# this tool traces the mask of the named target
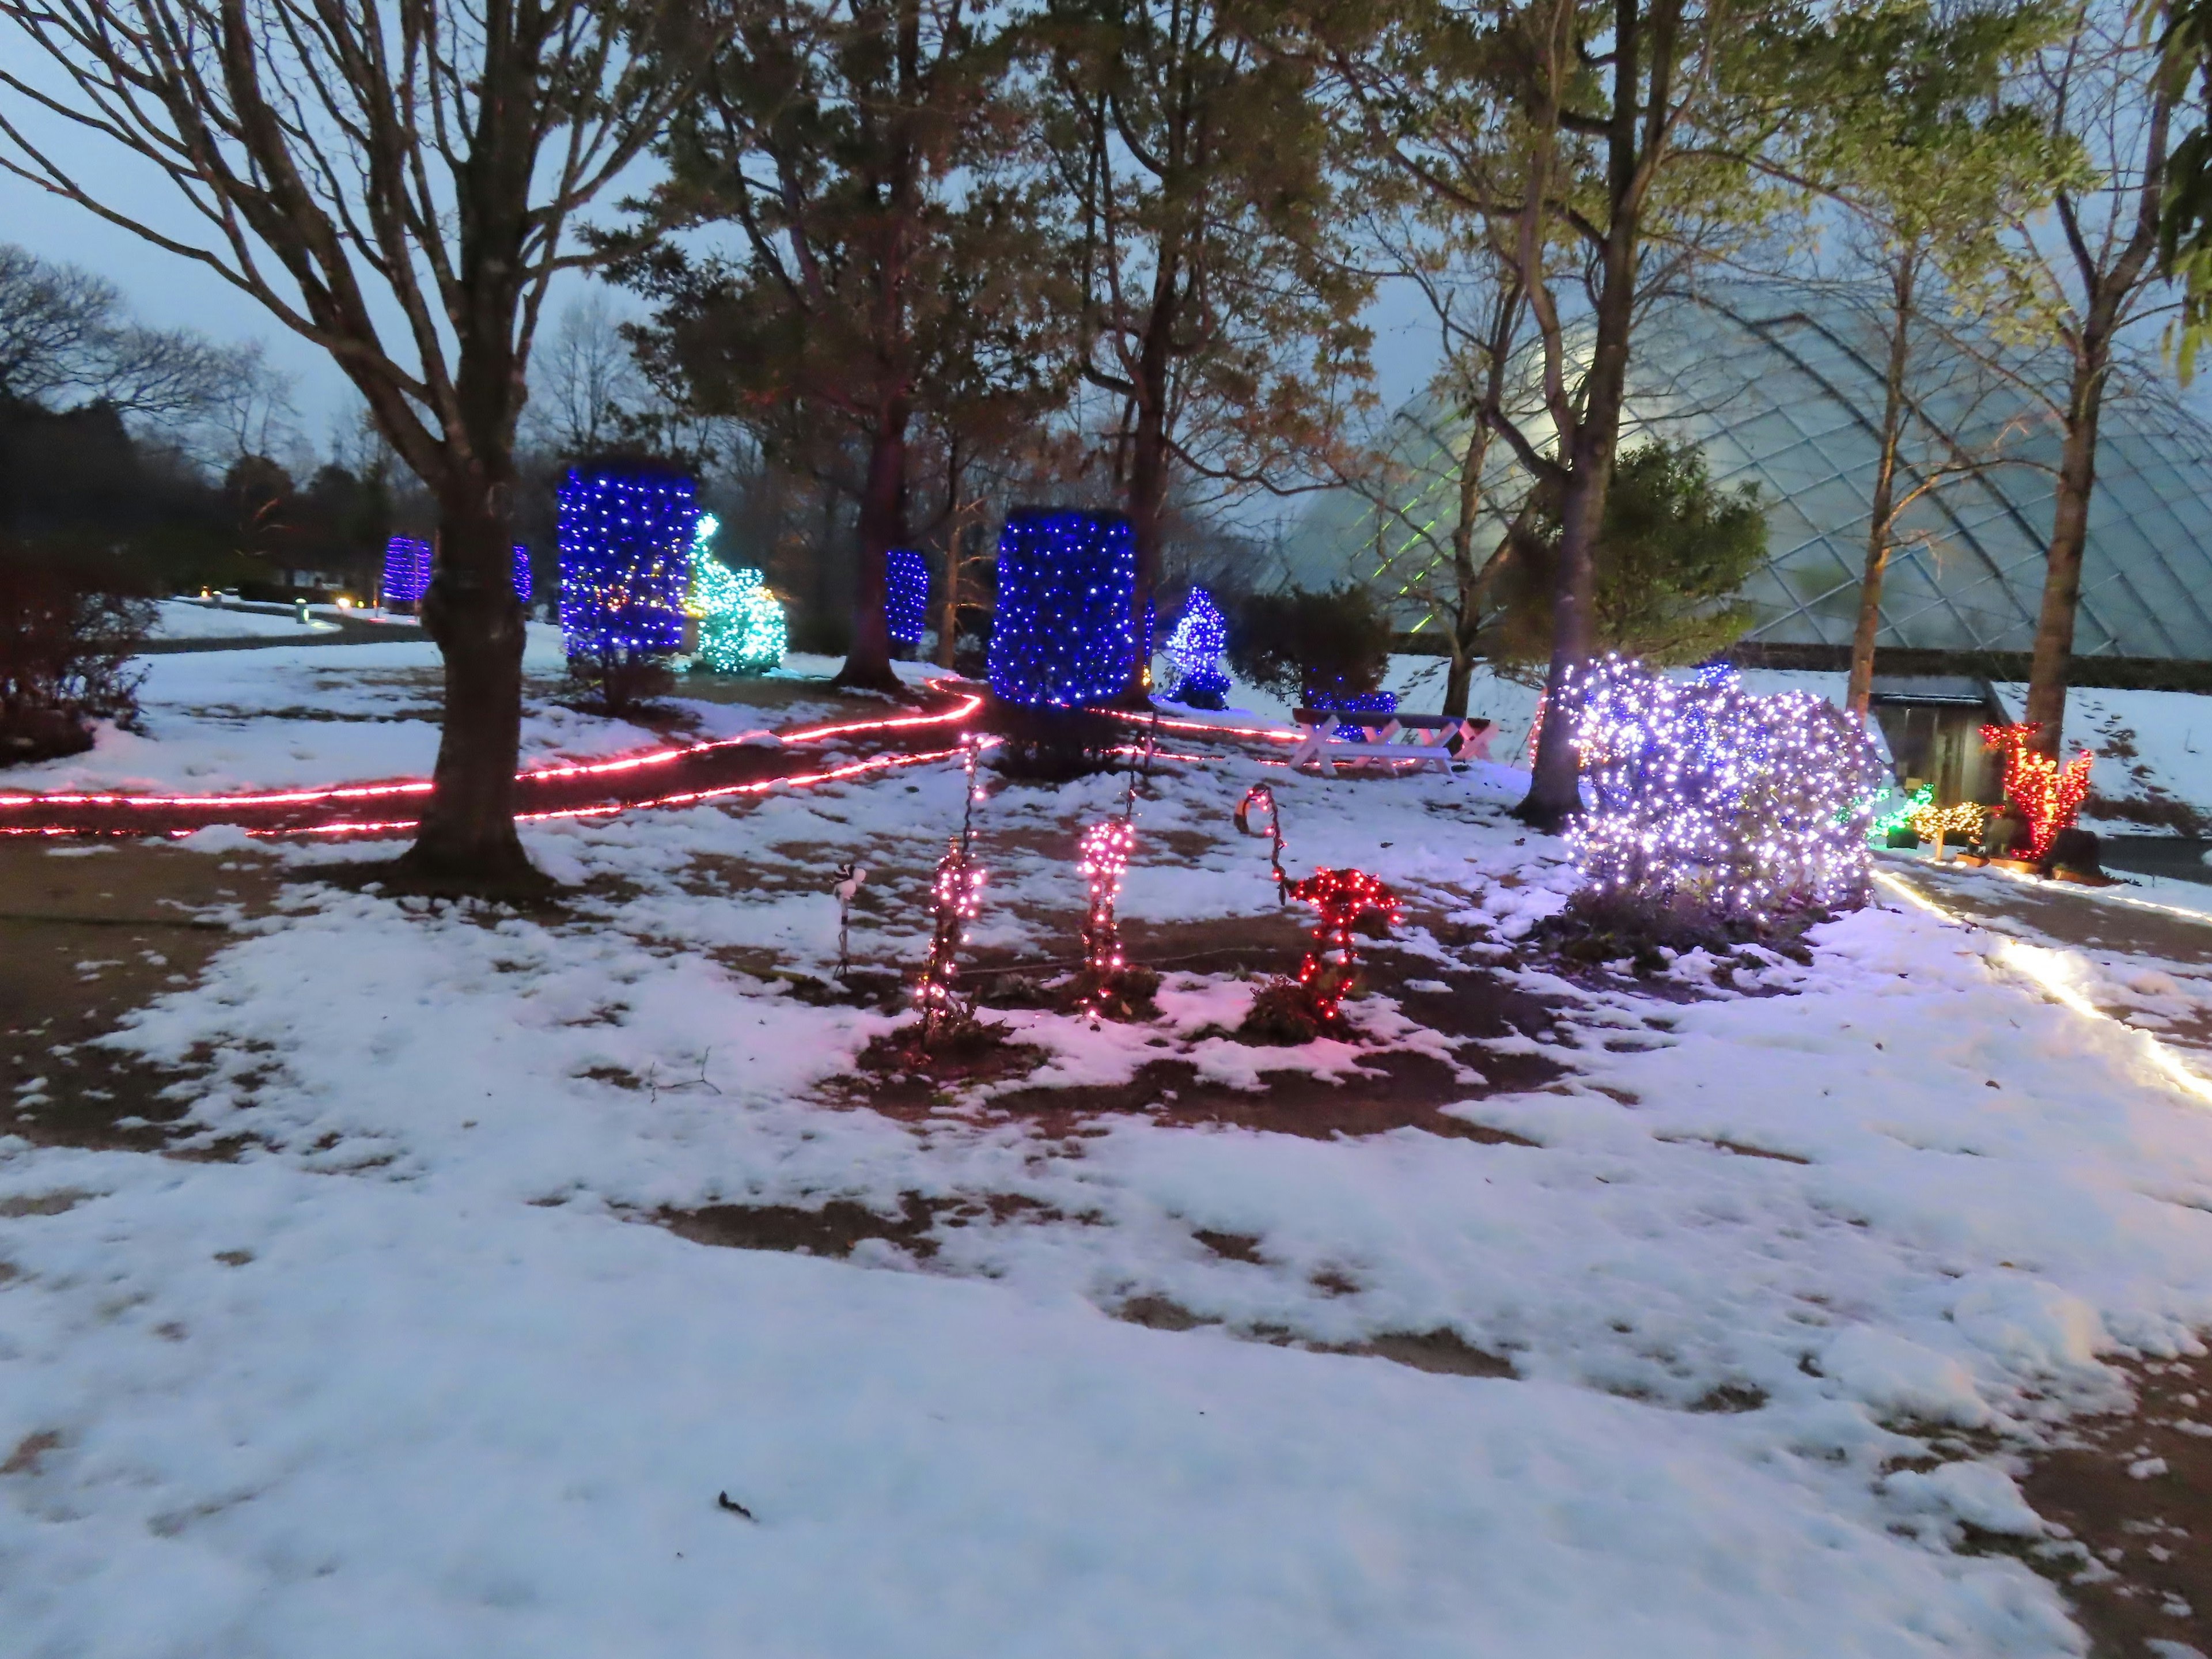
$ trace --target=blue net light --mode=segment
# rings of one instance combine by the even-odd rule
[[[1395,714],[1397,708],[1396,694],[1385,690],[1365,692],[1346,692],[1322,690],[1313,693],[1306,706],[1317,711],[1346,714]]]
[[[886,554],[884,609],[889,635],[896,642],[910,645],[919,643],[926,629],[930,584],[927,556],[919,550],[895,547]]]
[[[994,693],[1008,702],[1033,707],[1078,708],[1118,696],[1128,685],[1136,665],[1137,643],[1132,622],[1136,560],[1133,527],[1120,513],[1019,507],[1009,514],[1000,541],[997,565],[997,600],[988,655],[988,677]]]
[[[1222,665],[1226,629],[1225,619],[1204,588],[1193,588],[1164,648],[1173,666],[1175,677],[1170,695],[1174,700],[1197,706],[1219,708],[1231,684]]]
[[[431,543],[407,537],[393,537],[388,544],[385,559],[382,590],[385,605],[418,605],[428,590],[434,570],[434,550]],[[518,600],[527,606],[534,592],[534,579],[529,550],[525,544],[513,546],[513,584]]]
[[[409,605],[418,604],[429,583],[432,568],[432,549],[427,541],[396,535],[388,543],[385,558],[382,586],[383,604]]]
[[[634,656],[674,653],[682,647],[692,543],[699,513],[691,479],[680,474],[648,468],[571,470],[559,496],[560,610],[564,646],[570,657]]]

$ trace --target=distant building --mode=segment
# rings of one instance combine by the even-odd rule
[[[1770,555],[1743,590],[1758,618],[1746,642],[1808,667],[1839,664],[1853,635],[1870,516],[1882,395],[1882,356],[1869,305],[1847,290],[1774,283],[1736,284],[1660,305],[1638,332],[1624,447],[1644,433],[1700,442],[1717,483],[1759,483],[1767,514]],[[1996,374],[1955,353],[1924,361],[1912,388],[1930,427],[1949,434],[1954,455],[1999,454],[1996,463],[1928,492],[1902,521],[1915,540],[1893,555],[1883,594],[1881,648],[1946,653],[2026,653],[2033,645],[2060,438],[2039,401],[2006,375],[2033,374],[2034,364],[2005,358]],[[2212,664],[2212,429],[2161,392],[2117,383],[2106,403],[2075,645],[2077,656]],[[1310,586],[1357,576],[1404,592],[1419,586],[1419,538],[1406,525],[1438,520],[1455,508],[1449,452],[1463,441],[1464,425],[1408,418],[1407,458],[1418,473],[1401,514],[1380,516],[1346,494],[1325,499],[1296,530],[1286,550],[1293,579]],[[1493,461],[1499,486],[1512,489],[1512,469],[1500,453]],[[1409,627],[1419,621],[1411,599],[1401,599]],[[1929,453],[1925,438],[1915,437],[1908,453]]]

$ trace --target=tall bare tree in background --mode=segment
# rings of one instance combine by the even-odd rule
[[[99,402],[156,424],[200,418],[225,401],[233,385],[258,368],[258,349],[222,347],[188,331],[155,328],[133,319],[112,283],[81,268],[46,260],[17,246],[0,243],[0,403],[58,410]]]
[[[467,887],[538,882],[513,824],[525,626],[510,581],[515,438],[533,335],[550,280],[623,252],[619,241],[579,249],[566,236],[572,217],[645,150],[684,88],[654,66],[702,62],[714,43],[706,9],[668,0],[0,0],[9,37],[0,49],[0,167],[218,275],[327,351],[368,403],[380,428],[438,501],[440,555],[422,618],[445,662],[445,719],[432,793],[405,869],[422,882]],[[176,189],[189,229],[173,229],[125,211],[98,183],[106,170],[88,158],[119,149],[156,169]]]
[[[1372,285],[1349,258],[1334,189],[1336,132],[1311,94],[1312,70],[1293,57],[1261,52],[1237,7],[1209,0],[1048,0],[1035,24],[1043,51],[1042,146],[1063,204],[1068,257],[1081,305],[1078,359],[1084,380],[1115,408],[1112,474],[1133,526],[1137,561],[1133,623],[1141,641],[1162,572],[1166,515],[1179,489],[1208,479],[1237,490],[1275,488],[1321,470],[1347,410],[1366,405],[1368,333],[1359,320]],[[1151,653],[1139,649],[1129,693],[1139,696]]]
[[[1553,492],[1561,513],[1553,599],[1553,646],[1530,792],[1517,811],[1538,827],[1554,828],[1580,810],[1569,694],[1591,651],[1595,549],[1619,447],[1634,337],[1644,298],[1680,270],[1718,252],[1764,216],[1754,161],[1792,121],[1791,46],[1805,20],[1786,0],[1615,0],[1603,6],[1568,0],[1429,0],[1378,6],[1365,0],[1318,0],[1299,15],[1343,100],[1346,121],[1364,128],[1381,161],[1443,212],[1464,219],[1523,296],[1542,397],[1534,419],[1487,400],[1479,414],[1539,486]]]
[[[625,436],[650,399],[650,389],[630,344],[622,333],[622,319],[606,290],[597,288],[562,307],[551,331],[538,346],[532,374],[532,396],[520,428],[524,444],[563,461],[608,447]]]
[[[1845,9],[1813,46],[1832,58],[1826,73],[1835,90],[1811,160],[1826,188],[1848,210],[1850,271],[1863,280],[1838,295],[1823,325],[1869,337],[1883,379],[1874,486],[1845,707],[1861,721],[1869,715],[1884,583],[1892,556],[1911,538],[1905,527],[1913,507],[1947,483],[1984,470],[2017,428],[2008,425],[1993,442],[1970,446],[1960,433],[1997,379],[1986,362],[1986,336],[1966,339],[1951,315],[1976,288],[1987,291],[2007,264],[2002,228],[2042,210],[2074,167],[2079,147],[2026,103],[2006,96],[2003,84],[2063,28],[2063,19],[2039,5],[1966,3],[1925,7],[1900,1]]]
[[[2025,715],[2040,726],[2036,745],[2055,757],[2062,740],[2104,401],[2124,340],[2167,301],[2159,257],[2174,97],[2173,76],[2163,71],[2158,42],[2109,0],[2089,0],[2072,11],[2069,33],[2041,54],[2022,78],[2021,94],[2036,111],[2051,141],[2079,149],[2086,172],[2055,196],[2056,228],[2023,214],[2013,222],[2008,312],[2024,343],[2050,355],[2053,372],[2023,382],[2043,399],[2062,436],[2054,506]]]

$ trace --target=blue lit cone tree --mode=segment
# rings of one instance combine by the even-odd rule
[[[1166,644],[1166,652],[1176,671],[1171,698],[1193,708],[1222,709],[1231,682],[1221,664],[1226,641],[1226,620],[1204,588],[1194,588],[1187,598],[1182,614]]]

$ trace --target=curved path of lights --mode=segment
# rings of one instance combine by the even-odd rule
[[[531,822],[603,815],[637,807],[688,805],[769,790],[781,783],[800,787],[944,757],[957,750],[915,749],[968,723],[984,704],[981,696],[963,691],[919,713],[834,722],[780,732],[774,744],[750,736],[669,746],[605,760],[526,769],[518,774],[519,820]],[[52,836],[186,834],[211,824],[232,823],[259,834],[400,833],[419,822],[407,809],[419,805],[433,788],[427,778],[362,784],[210,794],[66,793],[0,794],[0,833]],[[806,746],[839,742],[890,744],[892,750],[824,769]]]
[[[695,805],[768,793],[777,787],[803,788],[951,758],[961,751],[939,740],[970,722],[984,706],[981,695],[963,690],[918,713],[832,722],[779,732],[775,744],[763,744],[757,735],[668,746],[599,761],[528,768],[519,773],[519,822],[530,823],[607,816],[629,810]],[[429,779],[404,779],[380,782],[203,794],[73,792],[0,793],[0,834],[52,836],[185,835],[214,824],[236,824],[256,835],[330,836],[406,834],[420,822],[412,811],[432,791]],[[1295,742],[1295,733],[1131,714],[1122,717],[1152,728],[1223,738]],[[880,751],[823,768],[807,744],[881,744]],[[1193,763],[1207,757],[1153,749],[1157,760]]]

